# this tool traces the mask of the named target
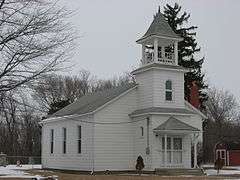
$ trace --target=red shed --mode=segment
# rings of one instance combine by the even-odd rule
[[[228,166],[239,166],[240,164],[240,142],[220,142],[222,143],[217,143],[215,146],[215,158],[216,160],[219,156],[220,158],[220,159],[224,160],[225,165]]]

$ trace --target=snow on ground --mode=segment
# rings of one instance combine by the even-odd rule
[[[202,167],[206,170],[204,170],[207,175],[209,176],[213,175],[240,175],[240,166],[224,166],[222,170],[219,171],[219,174],[216,172],[218,171],[214,169],[214,165],[210,164],[206,164],[208,165],[202,165]]]
[[[206,172],[205,173],[209,176],[213,175],[240,175],[240,170],[221,170],[220,169],[219,174],[217,172],[217,170],[213,169],[208,169],[204,171]]]
[[[23,171],[25,170],[34,169],[40,169],[42,168],[41,165],[23,165],[20,167],[19,167],[15,165],[9,165],[5,167],[1,166],[0,169],[0,177],[7,177],[16,178],[20,177],[23,178],[33,178],[40,179],[41,177],[37,175],[35,176],[28,175],[30,174]]]

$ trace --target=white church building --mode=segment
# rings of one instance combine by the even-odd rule
[[[141,65],[131,73],[135,78],[136,83],[126,85],[112,89],[86,95],[80,98],[75,102],[67,106],[41,122],[42,126],[42,162],[43,168],[86,171],[103,171],[110,170],[114,171],[135,170],[136,159],[139,155],[143,157],[145,166],[144,170],[150,171],[161,168],[191,168],[191,150],[194,155],[194,167],[197,167],[197,143],[202,141],[202,121],[207,117],[203,114],[184,99],[184,75],[188,70],[178,65],[178,44],[182,39],[171,28],[160,12],[155,17],[149,28],[142,38],[136,41],[142,46],[142,56]]]

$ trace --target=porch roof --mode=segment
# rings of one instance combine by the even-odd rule
[[[185,123],[173,117],[170,117],[169,119],[162,124],[153,130],[156,131],[164,131],[168,130],[187,131],[200,131],[200,130]]]

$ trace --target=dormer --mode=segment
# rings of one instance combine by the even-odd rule
[[[154,16],[154,19],[146,33],[140,39],[136,41],[137,43],[142,45],[142,57],[141,62],[142,66],[152,63],[157,63],[171,65],[178,65],[178,42],[182,40],[182,38],[175,33],[170,26],[159,9],[158,13]]]

